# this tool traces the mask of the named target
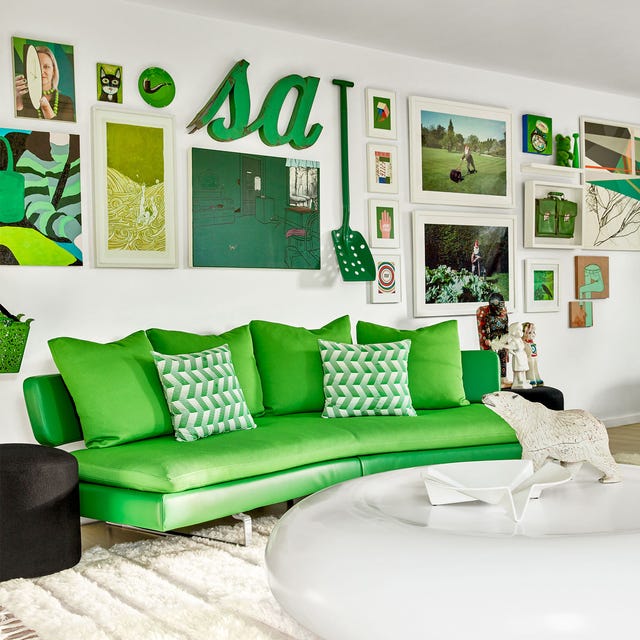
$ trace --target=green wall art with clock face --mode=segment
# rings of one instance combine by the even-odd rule
[[[20,117],[53,120],[76,121],[76,108],[73,46],[40,40],[13,37],[14,105],[16,117]]]

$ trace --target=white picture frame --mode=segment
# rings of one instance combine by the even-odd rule
[[[508,109],[411,96],[409,103],[410,169],[411,201],[416,203],[509,208],[514,207],[514,197],[512,159],[512,114]],[[467,158],[466,175],[463,163],[466,143],[470,144],[471,163]],[[461,170],[462,180],[456,182],[453,178],[453,170]],[[444,140],[447,135],[451,136],[451,142]],[[433,132],[432,137],[426,137],[429,131]]]
[[[374,304],[385,303],[399,303],[402,299],[402,258],[399,253],[387,252],[372,252],[373,257],[376,269],[376,276],[374,280],[370,282],[370,302]]]
[[[176,268],[178,264],[176,225],[174,151],[174,120],[171,116],[122,110],[116,108],[94,107],[92,111],[94,217],[95,243],[95,267],[156,268]],[[119,193],[116,200],[112,192],[114,185],[118,186]]]
[[[398,160],[397,147],[393,145],[387,145],[375,143],[367,143],[367,188],[369,192],[376,193],[393,194],[398,193]]]
[[[525,313],[550,312],[560,312],[560,282],[559,277],[560,265],[558,260],[525,259],[525,281],[524,285],[525,295]]]
[[[515,216],[496,213],[487,215],[477,212],[436,212],[417,210],[413,215],[414,278],[414,313],[415,317],[466,315],[474,315],[479,307],[487,304],[490,293],[497,291],[503,295],[507,311],[514,312],[515,305]],[[472,262],[475,251],[475,239],[478,243],[481,260]],[[479,283],[478,279],[486,283],[487,287]],[[441,240],[448,236],[447,243]],[[477,265],[475,275],[473,264]]]
[[[367,136],[372,138],[393,139],[397,139],[397,119],[396,96],[395,92],[370,88],[365,89],[366,116]]]
[[[374,248],[400,248],[399,202],[396,200],[389,200],[369,199],[368,203],[369,223],[369,238],[370,246]]]

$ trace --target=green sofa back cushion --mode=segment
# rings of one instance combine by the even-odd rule
[[[251,321],[250,327],[258,369],[262,385],[265,409],[272,415],[319,411],[323,411],[324,404],[323,381],[323,371],[318,342],[319,339],[345,343],[352,343],[350,316],[343,316],[318,329],[311,330],[304,328],[259,320]]]
[[[144,331],[139,331],[120,340],[104,344],[66,337],[53,338],[48,342],[54,361],[59,370],[73,400],[79,417],[86,446],[92,448],[108,447],[141,439],[173,433],[173,429],[169,413],[151,352],[152,347]]]
[[[410,339],[411,345],[408,362],[409,387],[414,409],[438,409],[467,405],[462,378],[462,366],[457,321],[450,320],[414,330],[406,330],[393,328],[362,321],[358,322],[356,328],[357,342],[363,344],[386,342],[393,342]]]
[[[232,361],[249,409],[253,416],[261,415],[264,411],[262,389],[254,355],[253,345],[249,325],[243,325],[218,335],[212,334],[205,335],[187,332],[154,328],[148,329],[146,333],[154,350],[167,355],[174,355],[199,352],[212,348],[228,344],[231,352]]]

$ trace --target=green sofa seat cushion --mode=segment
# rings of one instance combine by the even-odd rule
[[[414,330],[398,329],[361,321],[356,324],[357,343],[364,344],[401,341],[411,339],[411,347],[408,362],[409,387],[414,409],[439,409],[460,406],[468,404],[464,389],[462,372],[461,351],[459,341],[457,320],[448,320],[434,325],[422,327]]]
[[[144,331],[138,331],[120,340],[109,343],[99,343],[68,337],[60,337],[49,340],[50,351],[73,400],[81,423],[84,440],[87,447],[109,447],[173,432],[171,420],[151,352],[151,345]]]
[[[78,460],[81,481],[149,491],[172,493],[245,478],[335,459],[389,452],[458,447],[517,442],[515,432],[498,416],[482,404],[473,405],[437,411],[418,411],[418,417],[398,416],[356,417],[339,420],[323,420],[320,412],[293,414],[285,416],[266,416],[256,419],[257,429],[219,434],[215,437],[184,443],[177,442],[172,436],[160,437],[101,450],[86,449],[73,452]]]
[[[321,411],[324,406],[323,381],[323,371],[318,339],[347,343],[352,342],[350,317],[343,316],[318,329],[310,329],[261,320],[251,321],[250,327],[258,369],[262,385],[265,408],[269,414],[277,415]]]
[[[254,355],[251,333],[247,324],[220,334],[200,334],[182,331],[154,328],[148,329],[146,333],[154,350],[167,355],[174,355],[194,353],[228,344],[236,374],[242,388],[248,408],[254,417],[264,412],[262,389]]]

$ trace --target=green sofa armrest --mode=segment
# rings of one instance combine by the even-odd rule
[[[80,422],[72,399],[60,373],[30,377],[24,380],[23,389],[28,415],[35,438],[41,444],[48,446],[56,446],[83,440]]]
[[[490,393],[500,390],[500,368],[498,355],[494,351],[488,350],[463,350],[461,353],[462,359],[463,377],[463,381],[466,397],[470,402],[481,402],[483,394]]]

